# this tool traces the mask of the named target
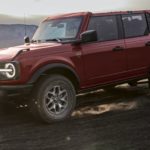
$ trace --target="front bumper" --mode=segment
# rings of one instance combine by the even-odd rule
[[[8,99],[9,97],[13,97],[22,95],[26,95],[30,93],[33,86],[34,85],[29,84],[31,85],[0,85],[0,101],[2,101]]]

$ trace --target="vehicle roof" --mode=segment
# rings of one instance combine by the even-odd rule
[[[66,18],[71,17],[75,17],[84,16],[88,14],[95,15],[93,16],[100,15],[111,15],[115,14],[113,15],[118,14],[122,14],[135,13],[139,13],[146,12],[150,13],[150,10],[138,10],[136,11],[123,11],[109,12],[80,12],[74,13],[60,14],[50,16],[46,19],[43,21],[46,21],[52,19]]]
[[[75,17],[84,16],[92,12],[78,12],[76,13],[71,13],[63,14],[59,14],[50,16],[45,20],[56,19],[62,18]]]
[[[146,12],[150,13],[150,10],[137,10],[133,11],[129,10],[130,11],[121,11],[107,12],[96,12],[91,14],[96,15],[110,15],[115,14],[113,15],[118,14],[123,14],[136,13],[146,13]]]

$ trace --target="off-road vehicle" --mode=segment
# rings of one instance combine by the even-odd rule
[[[127,12],[95,13],[85,12],[52,16],[49,17],[41,23],[31,41],[27,36],[25,39],[25,44],[23,45],[0,50],[0,99],[4,101],[9,100],[19,100],[21,101],[28,100],[29,102],[30,111],[38,118],[46,122],[57,121],[63,120],[70,116],[76,104],[76,95],[83,92],[123,83],[128,83],[131,85],[135,85],[138,80],[149,78],[150,70],[150,11],[131,11]]]

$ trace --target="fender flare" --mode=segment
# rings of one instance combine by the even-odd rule
[[[34,73],[28,82],[28,84],[32,84],[35,83],[38,78],[46,71],[57,68],[67,69],[68,70],[72,72],[70,73],[73,73],[76,78],[78,82],[79,83],[80,83],[80,79],[75,70],[71,67],[65,64],[58,63],[54,63],[52,64],[48,64],[42,67],[35,72]]]

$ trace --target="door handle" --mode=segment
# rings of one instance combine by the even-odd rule
[[[124,48],[120,46],[115,46],[117,47],[113,48],[113,51],[120,51],[124,50]]]
[[[145,46],[150,47],[150,41],[146,43]]]

